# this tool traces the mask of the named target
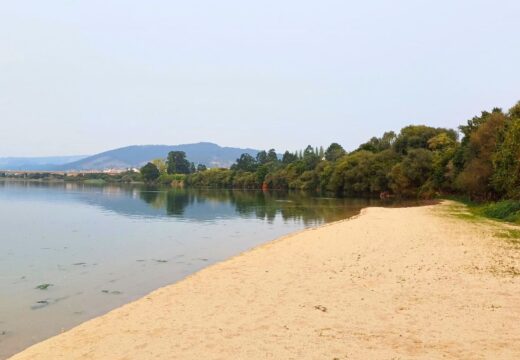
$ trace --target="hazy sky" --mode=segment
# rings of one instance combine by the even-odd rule
[[[265,0],[261,1],[227,0],[212,1],[98,0],[0,0],[0,156],[22,156],[88,154],[131,144],[171,144],[210,141],[223,145],[261,148],[298,149],[308,144],[325,146],[336,140],[350,150],[372,136],[413,123],[455,127],[481,111],[496,106],[508,108],[520,99],[520,0],[346,1]]]

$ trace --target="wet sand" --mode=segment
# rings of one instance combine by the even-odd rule
[[[461,219],[465,208],[454,203],[445,202],[438,205],[409,208],[367,208],[357,217],[287,236],[200,271],[175,284],[160,289],[136,301],[29,348],[11,359],[342,359],[520,359],[520,245],[517,240],[505,237],[513,227],[488,221]]]

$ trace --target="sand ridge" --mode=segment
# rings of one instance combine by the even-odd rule
[[[360,216],[282,238],[205,269],[175,284],[159,289],[140,299],[27,349],[10,359],[365,359],[520,359],[520,252],[519,248],[496,236],[496,224],[469,222],[447,215],[453,203],[446,202],[439,205],[399,209],[371,208],[363,210]]]

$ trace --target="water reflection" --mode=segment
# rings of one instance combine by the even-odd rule
[[[306,224],[318,224],[337,220],[358,212],[360,208],[368,206],[391,205],[378,199],[344,199],[320,197],[298,192],[276,192],[199,189],[184,189],[154,188],[139,186],[95,186],[72,183],[7,182],[0,182],[0,186],[7,187],[11,190],[18,190],[17,197],[27,189],[54,190],[62,195],[62,200],[77,200],[103,208],[104,210],[128,216],[151,217],[181,217],[186,220],[205,221],[238,216],[245,218],[252,218],[261,219],[272,222],[279,214],[284,221],[295,220],[301,221]]]

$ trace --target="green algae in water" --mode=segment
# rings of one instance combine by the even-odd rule
[[[37,286],[36,287],[35,289],[43,290],[47,290],[50,287],[54,286],[53,284],[45,283],[46,284],[41,284]]]

